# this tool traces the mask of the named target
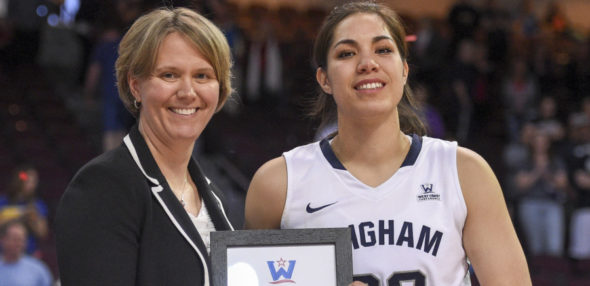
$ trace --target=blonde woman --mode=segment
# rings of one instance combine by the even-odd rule
[[[133,24],[120,43],[116,70],[120,97],[126,107],[137,119],[137,123],[125,138],[121,146],[96,158],[84,166],[71,181],[59,205],[56,221],[58,260],[62,285],[210,285],[209,236],[211,231],[233,229],[226,215],[220,194],[207,178],[191,155],[195,142],[215,112],[220,110],[231,91],[230,78],[230,54],[228,45],[221,31],[205,18],[191,10],[179,8],[173,10],[159,9],[141,17]]]

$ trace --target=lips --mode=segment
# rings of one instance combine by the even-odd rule
[[[177,114],[184,115],[190,115],[196,112],[197,109],[195,108],[170,108],[171,111]]]

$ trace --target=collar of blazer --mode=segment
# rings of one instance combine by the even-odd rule
[[[206,248],[197,230],[186,212],[172,191],[152,156],[146,143],[139,131],[136,124],[125,137],[123,141],[134,161],[149,183],[152,193],[176,228],[199,256],[204,267],[205,279],[205,285],[209,285],[209,275],[208,262]],[[207,206],[212,220],[217,230],[234,230],[226,214],[221,200],[218,194],[213,191],[214,187],[209,179],[204,176],[200,168],[194,159],[189,160],[189,173],[196,185],[202,199]]]

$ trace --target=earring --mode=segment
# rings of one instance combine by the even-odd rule
[[[134,99],[133,104],[136,109],[139,110],[141,106],[141,102],[138,102],[137,99]]]

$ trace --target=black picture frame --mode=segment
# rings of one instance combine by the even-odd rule
[[[352,283],[352,254],[351,233],[349,228],[306,228],[308,229],[254,230],[220,231],[212,232],[210,238],[211,244],[212,286],[228,286],[228,265],[227,250],[233,248],[291,246],[307,246],[330,245],[334,245],[334,259],[336,268],[334,273],[337,286],[344,286]]]

